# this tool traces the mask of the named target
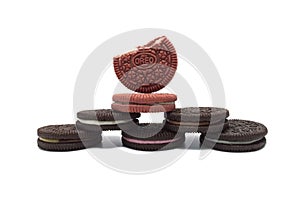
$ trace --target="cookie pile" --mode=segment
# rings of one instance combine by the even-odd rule
[[[206,107],[198,107],[176,108],[175,103],[178,97],[174,94],[162,93],[154,93],[165,87],[172,79],[175,74],[178,65],[177,56],[174,46],[165,36],[161,36],[136,49],[113,58],[113,64],[116,75],[122,84],[134,92],[131,93],[117,94],[113,95],[111,109],[85,110],[78,112],[76,124],[60,125],[53,125],[42,127],[38,129],[38,146],[42,149],[50,151],[66,151],[77,150],[92,147],[100,147],[102,139],[102,131],[121,130],[121,138],[123,146],[133,149],[147,151],[151,151],[171,149],[177,148],[183,146],[185,141],[185,134],[191,132],[200,134],[200,144],[201,148],[211,148],[222,151],[233,152],[246,152],[258,150],[264,147],[266,143],[265,135],[268,133],[267,128],[262,124],[253,121],[229,119],[229,112],[226,108]],[[156,113],[163,111],[165,118],[161,123],[141,123],[138,118],[144,113]]]
[[[165,129],[175,132],[191,133],[189,132],[200,133],[200,143],[202,148],[212,149],[229,152],[246,152],[255,151],[263,148],[266,143],[265,137],[268,131],[266,127],[263,124],[247,120],[227,119],[229,116],[229,111],[223,108],[209,107],[190,107],[186,108],[180,108],[170,112],[166,113],[166,120]]]
[[[113,95],[113,101],[111,108],[116,111],[131,113],[146,113],[169,112],[175,109],[175,102],[177,98],[176,94],[158,93],[153,93],[165,87],[172,79],[175,73],[178,64],[176,51],[172,43],[164,36],[162,36],[151,41],[147,44],[127,53],[114,57],[113,61],[115,73],[122,84],[132,91],[138,93],[117,94]],[[122,141],[123,145],[132,149],[154,151],[154,150],[175,148],[183,144],[185,140],[185,135],[170,131],[165,129],[163,123],[137,123],[128,129],[123,127],[122,131]]]

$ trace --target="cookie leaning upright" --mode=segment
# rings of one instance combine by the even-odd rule
[[[198,132],[202,133],[211,132],[215,132],[219,133],[228,127],[228,122],[226,118],[229,116],[229,112],[226,108],[208,107],[188,107],[184,108],[179,108],[167,113],[166,114],[166,124],[165,128],[171,131],[176,132]]]
[[[114,57],[113,60],[114,69],[117,76],[121,83],[129,89],[136,92],[145,93],[149,93],[157,91],[165,87],[172,79],[176,71],[178,63],[177,59],[177,55],[174,47],[172,43],[165,36],[161,36],[147,43],[146,45],[137,47],[135,50]]]

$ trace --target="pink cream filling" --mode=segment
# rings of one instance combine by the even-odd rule
[[[152,141],[148,140],[148,141],[143,140],[139,140],[135,139],[127,138],[123,136],[123,140],[124,139],[129,142],[139,144],[162,144],[174,142],[180,139],[178,138],[176,138],[168,140],[160,140]]]

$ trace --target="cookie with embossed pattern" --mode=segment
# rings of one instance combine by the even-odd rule
[[[98,109],[96,110],[84,110],[77,113],[77,117],[78,119],[76,123],[77,128],[81,130],[88,131],[96,132],[99,131],[116,130],[120,130],[123,128],[122,127],[130,125],[132,123],[136,123],[138,118],[140,117],[140,113],[126,113],[122,112],[114,111],[111,109]]]
[[[74,124],[65,124],[61,125],[51,125],[42,127],[37,130],[38,138],[37,143],[39,148],[49,151],[70,151],[88,148],[91,147],[96,146],[102,141],[101,132],[91,132],[81,131],[77,130]]]
[[[266,140],[265,136],[267,135],[268,131],[266,127],[262,124],[257,122],[245,120],[239,120],[235,119],[233,120],[229,120],[229,127],[219,135],[217,134],[206,133],[208,134],[200,136],[200,141],[204,149],[209,147],[217,150],[229,152],[247,152],[259,150],[263,148],[266,144]]]
[[[146,45],[137,47],[135,50],[113,57],[113,63],[115,72],[118,78],[124,86],[133,91],[144,93],[149,93],[157,91],[163,88],[170,82],[174,75],[178,64],[176,51],[173,45],[166,36],[161,36],[147,43]]]
[[[161,93],[153,93],[149,94],[135,93],[132,94],[126,93],[122,94],[117,94],[113,95],[113,99],[114,103],[111,104],[112,109],[118,111],[122,112],[139,113],[160,112],[167,112],[171,111],[175,109],[175,101],[177,100],[177,96],[175,94]]]
[[[140,123],[128,129],[122,131],[122,142],[124,146],[133,149],[145,151],[150,151],[165,150],[180,147],[184,144],[185,138],[185,134],[179,134],[165,130],[163,123]]]
[[[228,121],[225,119],[229,116],[229,112],[226,108],[208,107],[187,107],[183,108],[178,108],[170,112],[166,113],[166,129],[175,132],[195,132],[204,133],[208,132],[219,133],[224,130],[228,127]]]

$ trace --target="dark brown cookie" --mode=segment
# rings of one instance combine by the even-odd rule
[[[177,124],[171,123],[167,121],[165,127],[168,130],[174,132],[196,133],[201,133],[205,134],[208,132],[215,133],[219,133],[227,129],[229,126],[228,120],[223,121],[225,122],[222,121],[210,124],[209,122],[207,123],[194,123],[196,124],[182,122]]]
[[[209,107],[187,107],[185,108],[179,108],[167,113],[166,114],[167,123],[166,124],[166,129],[171,131],[178,132],[195,132],[206,133],[208,132],[219,133],[224,130],[228,127],[228,123],[226,119],[229,115],[229,111],[223,108]]]
[[[172,139],[175,137],[182,137],[186,134],[182,133],[178,133],[169,131],[165,129],[165,124],[163,123],[136,123],[138,124],[133,124],[130,126],[124,127],[122,130],[122,135],[128,138],[137,139],[156,140],[165,140]]]
[[[212,139],[216,139],[221,140],[233,142],[244,142],[256,140],[261,139],[266,135],[268,131],[266,127],[262,124],[257,122],[247,120],[231,119],[227,121],[229,122],[229,128],[224,131],[216,138],[214,134],[208,133],[206,136]]]
[[[200,141],[201,143],[207,145],[205,146],[210,146],[214,149],[222,151],[237,152],[245,152],[258,150],[264,147],[266,143],[265,137],[268,131],[266,127],[263,124],[256,122],[245,120],[229,120],[229,127],[219,135],[211,133],[207,133],[206,135],[201,136]]]
[[[94,147],[96,147],[101,144],[102,138],[101,136],[97,136],[99,137],[95,137],[95,138],[88,141],[84,141],[84,142],[77,140],[65,142],[63,141],[55,142],[51,141],[53,142],[46,141],[46,142],[40,139],[37,140],[38,146],[41,149],[48,151],[71,151],[84,149]]]
[[[120,130],[119,126],[117,124],[113,125],[94,125],[82,123],[81,121],[77,120],[76,123],[76,127],[78,130],[87,131],[96,132],[107,131]]]
[[[38,128],[37,132],[38,136],[43,138],[50,139],[58,140],[63,139],[61,140],[68,139],[74,140],[79,139],[87,139],[92,138],[99,135],[99,133],[97,132],[89,132],[79,131],[77,130],[75,125],[73,124],[64,124],[60,125],[50,125],[39,128]]]
[[[210,150],[213,146],[214,151],[215,150],[227,152],[248,152],[257,151],[263,148],[266,144],[266,138],[262,138],[261,140],[254,142],[250,144],[232,144],[228,145],[228,144],[217,143],[206,140],[204,144],[203,142],[204,138],[202,137],[200,137],[200,143],[202,144],[201,148],[206,149],[204,148],[209,148]]]
[[[110,110],[112,109],[98,109],[96,110],[84,110],[77,113],[77,118],[87,120],[107,121],[111,121],[129,119],[133,119],[138,118],[140,117],[140,113],[126,113]]]
[[[144,93],[149,93],[157,91],[163,88],[170,82],[174,75],[177,68],[178,61],[177,60],[177,55],[174,47],[170,41],[164,36],[161,36],[151,41],[146,45],[137,47],[137,49],[118,56],[114,57],[113,61],[115,73],[120,81],[124,85],[129,89],[133,91]]]
[[[123,138],[122,136],[122,142],[124,146],[132,149],[144,151],[153,151],[168,150],[182,147],[184,146],[185,138],[185,137],[178,138],[178,140],[167,143],[159,144],[141,144],[134,142],[129,141]]]
[[[184,143],[185,139],[185,134],[177,134],[173,132],[168,131],[164,129],[164,124],[154,123],[151,124],[147,123],[142,123],[137,125],[134,127],[128,127],[128,129],[122,131],[122,141],[124,146],[135,149],[140,150],[150,151],[163,150],[178,147]]]
[[[103,131],[112,130],[120,130],[120,126],[121,126],[132,123],[136,120],[136,118],[140,117],[140,113],[129,113],[114,111],[110,109],[100,109],[96,110],[86,110],[78,112],[77,115],[78,121],[77,119],[76,125],[78,129],[82,130],[95,132],[105,130]]]
[[[138,113],[143,112],[143,113],[156,112],[167,112],[171,111],[175,109],[175,101],[177,100],[177,96],[173,94],[162,93],[144,94],[139,94],[135,93],[133,94],[116,94],[112,97],[114,102],[112,105],[112,109],[115,110],[123,112],[129,112],[133,113],[138,112]]]
[[[214,122],[226,119],[229,115],[229,111],[228,110],[224,108],[212,107],[187,107],[183,108],[179,108],[167,113],[166,116],[167,119],[172,121],[183,122]]]
[[[51,125],[39,128],[37,131],[39,137],[37,141],[39,148],[50,151],[66,151],[77,150],[95,146],[100,143],[102,139],[101,132],[94,132],[78,131],[74,124],[66,124],[62,125]]]

